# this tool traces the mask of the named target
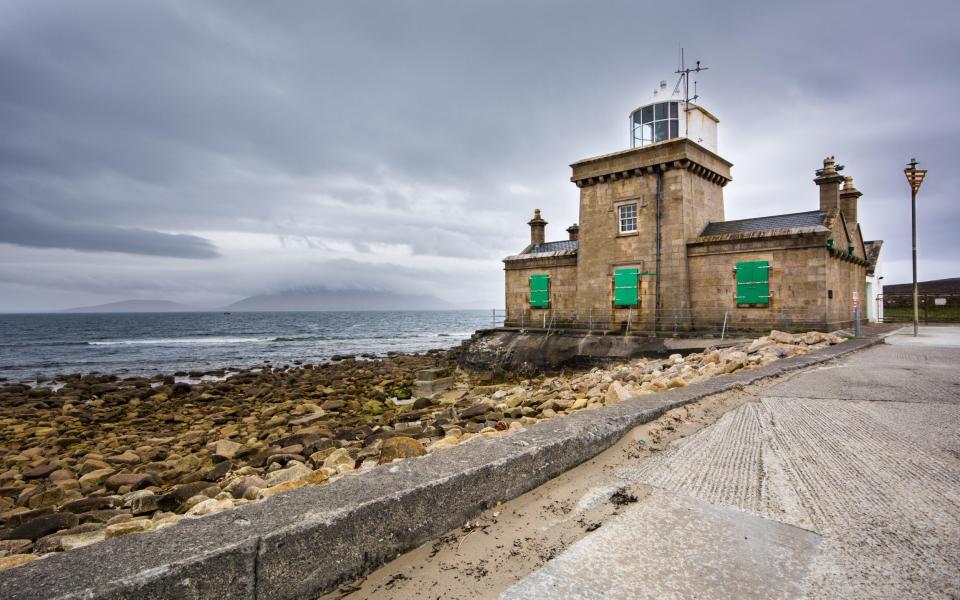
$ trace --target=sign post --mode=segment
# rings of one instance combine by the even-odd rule
[[[858,291],[854,290],[852,297],[854,310],[855,328],[855,337],[861,337],[861,308]]]
[[[925,169],[917,169],[918,163],[913,157],[904,172],[911,187],[912,197],[912,256],[913,278],[913,334],[915,338],[918,334],[918,296],[917,273],[917,252],[916,219],[916,197],[927,172]]]

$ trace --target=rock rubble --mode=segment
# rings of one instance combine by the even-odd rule
[[[399,460],[408,460],[481,438],[508,434],[538,421],[610,405],[632,397],[675,388],[841,342],[844,338],[816,332],[793,334],[777,332],[737,346],[659,359],[639,359],[623,364],[566,375],[542,377],[497,385],[477,385],[467,373],[454,371],[457,351],[435,351],[422,355],[396,355],[368,361],[345,357],[331,364],[268,368],[235,372],[224,380],[186,382],[169,376],[122,379],[108,374],[58,377],[59,388],[10,384],[0,387],[0,568],[13,567],[49,552],[66,551],[109,538],[155,530],[191,518],[197,518]],[[429,369],[431,378],[453,377],[451,387],[428,397],[412,398],[418,373]]]

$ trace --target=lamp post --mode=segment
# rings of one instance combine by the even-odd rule
[[[918,296],[917,273],[917,252],[916,219],[916,197],[927,172],[925,169],[917,169],[918,162],[913,157],[904,172],[911,187],[912,197],[912,256],[913,278],[913,334],[915,338],[918,334]]]

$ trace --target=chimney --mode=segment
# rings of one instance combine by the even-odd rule
[[[541,218],[541,213],[539,208],[535,209],[533,218],[528,223],[531,229],[531,244],[541,244],[545,242],[545,227],[548,223]]]
[[[566,229],[569,235],[569,240],[573,241],[577,241],[579,237],[579,225],[575,223]]]
[[[863,194],[855,188],[852,175],[844,177],[844,185],[839,194],[839,205],[848,225],[855,229],[858,220],[858,200]]]
[[[834,156],[824,158],[823,169],[817,171],[814,181],[820,188],[820,211],[829,213],[832,210],[839,207],[839,184],[845,179],[837,172],[844,167],[837,167]]]

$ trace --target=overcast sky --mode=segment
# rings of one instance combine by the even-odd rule
[[[272,2],[0,0],[0,311],[53,309],[132,298],[168,299],[203,306],[222,305],[252,294],[304,286],[347,287],[430,293],[463,306],[502,306],[502,258],[525,247],[532,208],[543,209],[549,239],[565,239],[565,228],[577,220],[578,189],[569,182],[570,162],[628,147],[627,114],[664,78],[674,84],[678,45],[711,68],[698,78],[702,104],[719,117],[719,153],[734,163],[733,182],[724,189],[727,219],[816,209],[819,197],[812,179],[824,156],[834,153],[863,193],[859,217],[866,239],[882,239],[886,283],[910,281],[910,194],[901,169],[913,155],[930,171],[919,198],[920,279],[960,276],[958,174],[960,11],[955,2],[690,2],[428,1]]]

